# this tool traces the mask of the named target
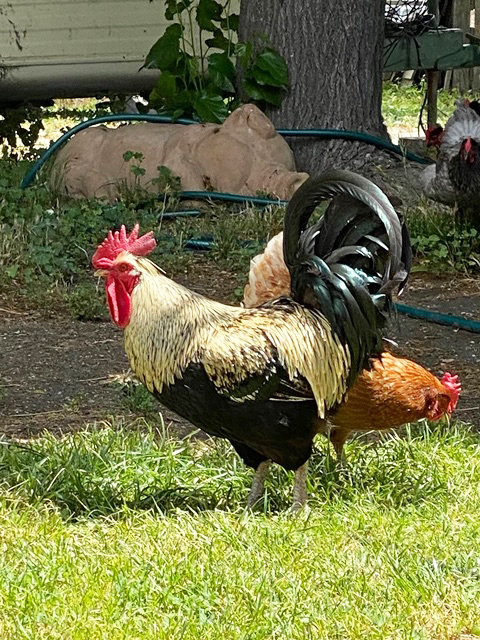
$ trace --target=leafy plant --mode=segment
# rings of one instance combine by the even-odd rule
[[[210,122],[222,122],[240,103],[239,93],[248,99],[262,103],[268,103],[278,107],[288,83],[288,71],[284,59],[273,49],[262,42],[236,42],[239,15],[229,13],[230,0],[222,4],[213,0],[167,0],[165,15],[166,19],[173,22],[152,47],[147,55],[144,67],[159,69],[162,73],[150,95],[150,105],[160,111],[176,118],[183,115]],[[237,82],[236,65],[241,69],[239,92],[236,88]]]
[[[158,177],[152,179],[152,183],[156,185],[159,193],[171,194],[175,194],[181,191],[181,182],[180,177],[173,174],[171,170],[167,167],[163,165],[159,165],[157,168],[158,172]]]
[[[145,175],[146,171],[144,167],[141,166],[141,163],[144,159],[144,155],[140,152],[135,152],[129,150],[123,153],[123,158],[126,163],[130,162],[130,160],[137,160],[139,164],[133,164],[132,162],[130,169],[134,176],[138,178]]]
[[[158,194],[163,194],[169,197],[169,207],[175,207],[176,195],[181,189],[181,180],[168,167],[161,165],[157,166],[158,175],[150,179],[145,178],[146,174],[146,168],[141,165],[144,159],[143,152],[127,150],[123,155],[123,159],[129,166],[130,172],[133,177],[131,180],[126,179],[119,183],[119,190],[122,202],[129,208],[136,208],[148,206],[155,208],[159,203],[158,198]],[[148,184],[156,186],[156,192],[147,189]]]
[[[423,207],[421,203],[408,213],[408,221],[413,251],[420,264],[413,269],[440,272],[445,271],[471,273],[480,270],[480,234],[478,230],[470,225],[458,222],[450,212],[445,213],[442,208]]]
[[[103,320],[108,320],[108,314],[104,298],[104,294],[99,292],[92,282],[79,284],[67,297],[67,305],[70,312],[73,317],[82,321]]]

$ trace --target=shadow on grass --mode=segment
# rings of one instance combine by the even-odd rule
[[[146,423],[142,429],[117,424],[56,438],[49,434],[28,443],[0,440],[0,490],[5,496],[35,504],[52,503],[65,519],[119,515],[132,510],[149,510],[166,515],[178,510],[196,512],[217,509],[236,512],[244,509],[252,476],[228,445],[221,441],[202,442],[190,437],[180,441],[167,438],[164,432],[152,429]],[[447,429],[440,425],[432,429],[425,425],[408,428],[404,437],[384,435],[374,443],[364,444],[357,438],[347,445],[348,463],[346,469],[338,469],[323,438],[311,459],[309,480],[310,507],[336,501],[348,502],[366,496],[376,504],[393,509],[407,505],[420,506],[426,502],[447,500],[451,489],[451,476],[461,470],[464,459],[478,449],[478,437],[465,425],[458,424]],[[262,510],[271,513],[286,511],[291,505],[293,474],[273,465],[266,486],[266,495]]]

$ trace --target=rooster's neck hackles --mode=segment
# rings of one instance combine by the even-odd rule
[[[347,346],[342,345],[322,314],[292,302],[288,307],[282,306],[250,310],[232,307],[208,299],[188,290],[161,274],[155,265],[145,258],[133,258],[142,276],[132,294],[132,314],[125,332],[125,348],[133,370],[150,391],[161,392],[164,386],[173,384],[191,363],[201,363],[210,379],[220,391],[228,392],[251,375],[262,374],[276,352],[291,379],[305,378],[311,387],[319,410],[320,417],[324,417],[326,410],[341,401],[346,391],[346,380],[350,364],[350,354]]]

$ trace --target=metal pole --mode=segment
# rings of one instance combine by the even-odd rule
[[[439,77],[439,72],[435,70],[427,70],[427,122],[428,126],[435,126],[437,123],[437,96]]]
[[[427,0],[427,7],[428,13],[433,15],[434,17],[434,27],[437,27],[439,23],[439,18],[440,14],[439,9],[439,0]]]
[[[437,123],[437,97],[439,78],[439,71],[431,69],[427,71],[427,122],[428,126],[435,126]],[[428,12],[434,16],[433,21],[434,19],[433,27],[438,27],[439,21],[439,0],[427,0],[427,6]]]

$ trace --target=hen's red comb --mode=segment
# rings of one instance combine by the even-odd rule
[[[116,257],[123,251],[127,251],[136,256],[144,256],[151,252],[156,246],[156,242],[151,231],[138,238],[139,224],[136,224],[130,234],[127,236],[125,225],[121,226],[120,231],[109,232],[106,238],[103,242],[97,249],[92,259],[93,268],[100,269],[110,268]]]
[[[454,410],[458,402],[459,397],[461,392],[461,383],[459,382],[458,375],[453,375],[448,372],[445,372],[441,380],[442,383],[448,391],[451,399],[447,410],[449,414]]]

